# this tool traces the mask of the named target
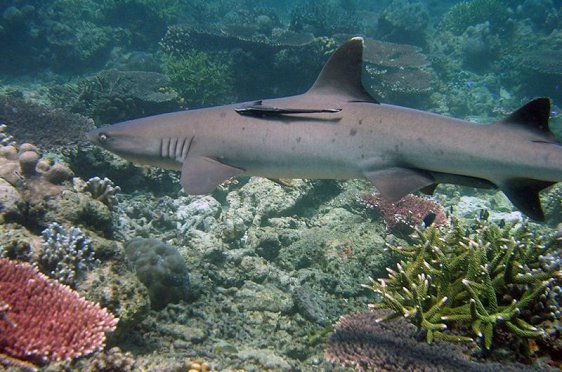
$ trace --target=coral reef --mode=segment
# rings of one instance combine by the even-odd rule
[[[118,347],[112,347],[111,349],[104,351],[98,353],[87,361],[81,363],[81,370],[88,372],[104,372],[113,371],[126,372],[133,371],[135,366],[135,361],[133,355],[129,352],[124,352]]]
[[[394,0],[380,13],[378,21],[378,33],[381,39],[387,41],[424,46],[426,45],[427,30],[430,22],[430,18],[426,7],[423,2],[413,2],[406,0]]]
[[[192,50],[177,57],[173,55],[163,55],[162,60],[164,72],[170,80],[170,84],[178,93],[187,105],[197,107],[220,104],[233,99],[234,90],[232,74],[232,68],[227,58],[218,58],[205,52],[200,52]]]
[[[110,123],[173,111],[179,108],[177,101],[177,93],[169,88],[170,82],[166,76],[157,72],[105,70],[92,77],[83,79],[74,84],[68,84],[51,88],[49,92],[51,101],[56,105],[68,111],[78,113],[93,119],[97,125]]]
[[[4,207],[0,212],[0,222],[13,222],[18,223],[37,233],[44,229],[53,221],[65,221],[76,225],[80,224],[109,235],[112,229],[111,212],[106,205],[86,194],[75,191],[70,182],[73,178],[73,172],[63,163],[54,163],[39,156],[37,148],[30,144],[22,144],[18,146],[0,146],[0,199]]]
[[[54,221],[46,229],[41,232],[44,240],[38,262],[43,272],[47,272],[49,276],[64,284],[74,287],[76,283],[76,278],[78,274],[82,274],[99,262],[94,257],[94,252],[89,240],[84,236],[79,228],[73,227],[66,229]]]
[[[482,23],[489,22],[491,27],[498,31],[506,29],[509,17],[509,12],[507,6],[500,0],[472,0],[458,3],[453,6],[443,18],[442,23],[443,28],[457,34],[464,32],[468,26],[473,26]]]
[[[448,221],[443,207],[433,201],[412,195],[407,195],[395,203],[388,202],[379,194],[361,194],[357,196],[358,202],[367,208],[374,210],[381,215],[389,232],[402,237],[407,237],[414,232],[415,228],[421,225],[431,225],[438,227],[447,225]]]
[[[138,278],[148,289],[152,308],[158,310],[162,309],[169,303],[176,303],[179,301],[188,299],[190,294],[190,284],[188,270],[182,257],[175,248],[167,245],[156,239],[150,239],[136,238],[126,242],[124,247],[127,259],[135,271]]]
[[[97,305],[87,301],[74,291],[49,279],[29,264],[0,259],[0,363],[12,364],[19,361],[37,364],[52,361],[70,360],[93,352],[104,347],[105,332],[114,331],[118,319]]]
[[[377,321],[382,317],[388,316],[388,312],[377,310],[348,314],[342,317],[336,322],[335,331],[329,336],[324,358],[329,362],[334,364],[353,368],[360,371],[374,370],[383,372],[400,371],[495,371],[499,369],[507,371],[520,371],[527,370],[525,366],[494,363],[478,363],[466,360],[462,348],[442,341],[429,345],[419,342],[416,338],[416,329],[403,319],[399,319],[388,323]]]
[[[113,314],[119,317],[119,323],[117,329],[112,335],[112,340],[120,340],[127,337],[128,333],[136,327],[149,315],[150,309],[150,298],[146,286],[140,282],[136,275],[127,268],[126,263],[126,259],[120,243],[115,255],[112,260],[105,260],[103,265],[99,265],[83,274],[83,280],[79,281],[76,288],[79,292],[84,294],[86,298],[97,303],[106,308]]]
[[[73,149],[77,146],[87,146],[87,140],[83,134],[94,127],[93,121],[82,116],[55,109],[48,108],[35,103],[16,98],[0,95],[0,121],[6,125],[5,133],[11,135],[17,143],[31,142],[45,151],[52,151],[63,152],[69,149]]]
[[[432,71],[427,58],[418,47],[413,46],[366,39],[364,53],[365,68],[367,73],[367,85],[376,96],[393,103],[399,103],[418,104],[427,98],[433,87],[432,82],[433,78]]]
[[[373,282],[368,287],[383,297],[382,301],[373,305],[372,308],[388,308],[393,311],[391,317],[404,317],[423,331],[428,342],[436,338],[454,341],[469,341],[475,338],[486,351],[491,348],[495,336],[500,332],[507,332],[513,336],[515,345],[517,339],[544,338],[550,332],[548,322],[560,319],[559,287],[562,282],[560,248],[554,239],[545,238],[522,223],[512,225],[498,224],[482,219],[467,228],[456,221],[447,230],[439,231],[436,227],[418,231],[418,242],[410,247],[389,247],[403,257],[396,270],[387,269],[390,277]],[[464,327],[468,322],[470,329]]]
[[[360,23],[356,14],[352,7],[347,8],[339,4],[324,0],[317,1],[307,0],[296,6],[291,12],[289,26],[289,30],[300,32],[304,31],[313,33],[316,36],[332,36],[338,33],[351,33],[356,34],[361,33],[363,27]]]
[[[257,38],[239,33],[239,29],[227,28],[176,26],[171,26],[160,43],[161,50],[165,55],[174,57],[178,59],[195,51],[208,53],[215,59],[221,60],[226,58],[230,66],[237,66],[230,70],[236,87],[236,96],[238,100],[249,100],[259,96],[278,96],[284,93],[293,94],[297,91],[305,91],[313,82],[314,76],[308,72],[319,70],[332,50],[338,45],[333,39],[325,37],[316,38],[310,33],[282,30],[274,33],[270,36]],[[293,76],[290,80],[286,79],[287,75]],[[262,83],[267,80],[267,84]]]

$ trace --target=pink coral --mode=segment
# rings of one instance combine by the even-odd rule
[[[85,355],[102,348],[105,341],[105,332],[114,330],[118,319],[98,305],[86,300],[68,287],[51,280],[27,263],[19,263],[5,259],[0,259],[0,362],[11,364],[15,361],[38,363],[54,361],[68,360]]]
[[[386,200],[379,194],[362,194],[358,196],[358,201],[367,208],[372,209],[380,213],[386,224],[388,231],[395,233],[401,233],[410,234],[416,226],[422,224],[428,215],[433,214],[435,217],[432,223],[435,226],[442,226],[448,224],[448,220],[442,207],[438,204],[430,200],[412,195],[407,195],[395,203],[392,203]]]

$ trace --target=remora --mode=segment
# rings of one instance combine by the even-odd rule
[[[355,37],[339,47],[326,64],[312,87],[302,95],[164,114],[129,121],[92,130],[87,135],[92,142],[133,162],[181,170],[181,184],[187,194],[208,194],[228,178],[240,175],[277,178],[343,179],[364,178],[369,179],[387,200],[396,201],[405,195],[420,190],[431,193],[438,183],[452,183],[477,187],[501,189],[516,207],[535,220],[545,220],[538,195],[541,190],[562,180],[562,153],[560,145],[549,130],[550,101],[546,98],[535,99],[494,124],[480,125],[423,111],[379,103],[368,94],[361,81],[363,38]]]

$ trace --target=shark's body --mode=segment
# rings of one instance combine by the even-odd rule
[[[387,199],[394,201],[409,193],[419,190],[431,191],[437,183],[455,183],[487,188],[498,187],[526,214],[538,220],[544,219],[538,196],[540,190],[562,180],[562,149],[548,130],[549,99],[541,98],[530,102],[501,121],[490,125],[479,125],[430,113],[376,102],[365,90],[361,82],[362,39],[355,37],[338,49],[328,62],[312,88],[304,95],[166,114],[130,121],[94,130],[87,134],[91,141],[127,159],[141,163],[182,170],[181,183],[188,194],[208,194],[219,184],[232,176],[244,175],[274,178],[369,179]]]

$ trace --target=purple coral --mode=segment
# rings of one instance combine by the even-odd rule
[[[334,333],[330,335],[325,352],[325,358],[328,362],[360,370],[379,371],[479,371],[515,371],[534,370],[518,364],[478,363],[467,360],[459,345],[447,343],[439,340],[430,345],[416,340],[416,329],[403,318],[388,322],[377,321],[389,314],[385,311],[377,310],[349,314],[341,317],[336,324]]]
[[[380,214],[385,222],[388,231],[397,234],[403,233],[407,235],[414,231],[415,227],[423,223],[427,216],[434,215],[435,217],[432,222],[433,226],[443,226],[449,224],[444,210],[440,205],[430,200],[412,195],[407,195],[398,201],[394,203],[388,201],[379,194],[374,193],[372,194],[362,194],[358,195],[357,199],[363,206],[376,211]]]

